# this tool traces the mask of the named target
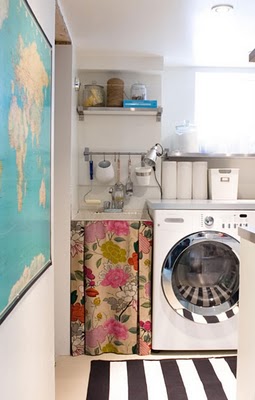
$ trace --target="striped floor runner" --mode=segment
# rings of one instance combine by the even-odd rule
[[[91,362],[91,368],[87,396],[87,400],[236,400],[236,356],[230,356],[223,358],[204,358],[182,359],[144,360],[112,361],[95,360]]]

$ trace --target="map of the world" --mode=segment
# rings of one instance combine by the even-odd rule
[[[51,263],[50,239],[50,194],[51,159],[50,155],[51,131],[51,47],[25,0],[0,0],[0,153],[0,323],[4,320],[12,308],[32,284]]]

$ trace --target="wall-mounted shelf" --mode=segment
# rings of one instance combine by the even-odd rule
[[[163,109],[162,107],[152,108],[135,108],[113,107],[89,107],[83,108],[82,106],[78,106],[77,111],[79,116],[79,120],[83,121],[85,115],[118,115],[141,116],[156,116],[156,121],[160,122]]]
[[[168,152],[166,156],[165,155],[164,160],[169,160],[167,161],[182,159],[187,159],[192,158],[190,159],[216,158],[220,158],[229,159],[233,158],[237,159],[239,158],[244,159],[251,158],[255,158],[255,154],[236,154],[216,153],[192,153],[172,152]]]

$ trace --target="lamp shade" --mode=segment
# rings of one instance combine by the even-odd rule
[[[157,149],[156,145],[150,149],[147,153],[144,158],[144,164],[150,166],[155,166],[157,158]]]
[[[145,165],[153,167],[155,167],[157,158],[158,156],[162,156],[163,154],[163,150],[162,146],[158,143],[157,143],[148,151],[143,160]],[[158,145],[159,146],[161,150],[159,153],[158,149]]]

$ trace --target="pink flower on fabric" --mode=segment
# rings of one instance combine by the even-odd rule
[[[85,276],[89,279],[93,279],[91,280],[95,279],[95,275],[93,274],[91,269],[85,266],[84,271],[85,269]]]
[[[84,248],[83,237],[78,234],[79,233],[73,233],[71,237],[71,256],[73,257],[78,254],[82,252]]]
[[[149,355],[151,351],[151,347],[145,342],[140,338],[139,341],[139,354],[143,356],[145,355]]]
[[[114,319],[116,318],[111,318],[104,323],[104,328],[107,329],[108,334],[113,335],[114,335],[115,338],[124,340],[127,339],[128,335],[128,331],[126,327],[120,322],[116,320]]]
[[[141,328],[147,331],[151,331],[151,322],[149,321],[144,321],[146,322],[140,321],[140,324]]]
[[[110,220],[105,222],[105,225],[108,231],[112,232],[119,236],[124,235],[128,235],[129,233],[129,225],[127,221],[118,221]]]
[[[145,296],[148,298],[152,297],[151,296],[151,282],[147,282],[144,286],[145,292]]]
[[[85,226],[85,241],[89,243],[93,243],[98,239],[104,239],[106,234],[105,229],[103,222],[99,221],[91,223],[89,225]]]
[[[139,234],[139,250],[143,252],[144,254],[148,254],[150,251],[151,245],[149,240],[144,236],[140,233]]]
[[[99,344],[104,342],[106,338],[107,334],[107,329],[106,329],[101,325],[89,331],[86,331],[85,341],[87,346],[90,347],[94,348],[98,346]]]
[[[121,286],[125,285],[129,278],[129,274],[124,271],[123,269],[119,268],[114,268],[116,269],[112,269],[107,272],[102,282],[101,281],[102,286],[110,286],[113,288],[117,288]]]

